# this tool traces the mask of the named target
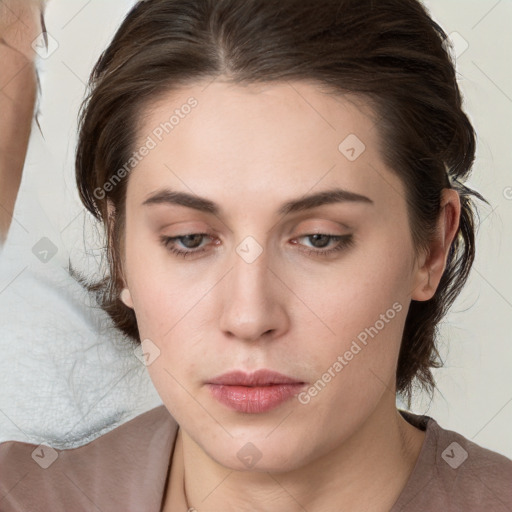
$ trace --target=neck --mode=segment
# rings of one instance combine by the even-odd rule
[[[326,455],[312,460],[300,468],[285,472],[275,472],[235,471],[220,465],[205,453],[186,433],[180,430],[177,440],[183,459],[185,479],[184,486],[189,506],[202,512],[225,511],[245,511],[264,510],[268,512],[287,510],[325,512],[334,510],[332,503],[343,503],[345,510],[382,512],[389,511],[405,486],[421,450],[425,433],[410,424],[401,417],[394,403],[378,407],[357,430],[352,436]]]

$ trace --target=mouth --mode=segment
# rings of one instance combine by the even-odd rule
[[[229,372],[209,380],[206,384],[212,396],[222,404],[235,411],[246,413],[262,413],[274,409],[299,393],[307,383],[270,370],[262,369],[250,374],[240,371]]]

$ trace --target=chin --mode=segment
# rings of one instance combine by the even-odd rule
[[[295,470],[306,464],[314,456],[306,457],[305,444],[299,440],[295,442],[289,438],[285,440],[276,435],[275,439],[268,439],[268,430],[259,435],[245,435],[211,446],[211,437],[206,444],[201,443],[203,450],[214,460],[219,464],[231,470],[244,472],[248,471],[258,473],[280,473]]]

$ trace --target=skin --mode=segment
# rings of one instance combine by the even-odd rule
[[[169,93],[148,109],[141,123],[137,148],[171,112],[193,96],[199,103],[131,172],[127,189],[123,271],[126,287],[121,298],[136,313],[141,339],[150,339],[161,353],[148,367],[149,374],[166,407],[181,426],[177,443],[183,455],[188,503],[199,511],[337,511],[341,502],[350,511],[388,511],[404,487],[418,457],[425,434],[402,419],[395,406],[395,378],[400,342],[410,301],[431,299],[439,283],[461,213],[458,192],[444,189],[437,235],[428,252],[415,256],[410,234],[403,184],[381,160],[379,133],[369,106],[352,98],[327,96],[314,84],[305,82],[236,86],[218,79],[206,87],[204,83]],[[248,414],[232,411],[211,397],[204,381],[236,368],[250,372],[260,368],[272,369],[313,385],[360,334],[396,303],[403,305],[401,310],[307,405],[294,398],[266,413]],[[325,205],[280,217],[276,212],[283,202],[334,187],[340,187],[369,197],[374,204],[350,202]],[[166,204],[142,206],[144,199],[164,187],[205,197],[221,206],[222,213],[214,215],[182,206]],[[354,244],[329,256],[305,254],[304,249],[323,250],[309,236],[315,232],[336,235],[353,234]],[[186,259],[173,254],[159,241],[159,236],[180,236],[207,231],[211,235],[192,245],[182,239],[173,244],[183,251],[198,246],[206,250]],[[337,147],[352,132],[363,141],[367,149],[354,161],[349,161]],[[249,264],[235,250],[248,235],[256,239],[263,252]],[[262,458],[249,470],[236,453],[250,441],[258,448]],[[337,245],[331,240],[325,249]]]
[[[42,31],[40,18],[45,2],[38,0],[1,0],[0,5],[0,39],[0,62],[2,63],[0,77],[0,245],[5,242],[12,220],[12,216],[21,180],[30,135],[37,92],[37,81],[34,61],[35,53],[30,45]]]

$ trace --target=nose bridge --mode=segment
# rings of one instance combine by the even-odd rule
[[[222,301],[222,311],[220,327],[223,331],[241,339],[250,340],[257,339],[267,332],[280,330],[283,326],[285,313],[272,278],[273,274],[269,267],[268,253],[253,237],[247,237],[236,248],[236,252],[233,256],[233,266],[225,283]]]

